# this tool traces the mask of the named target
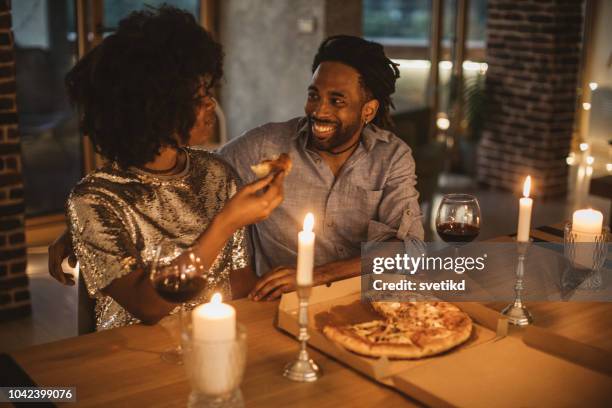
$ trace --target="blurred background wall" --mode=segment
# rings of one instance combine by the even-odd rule
[[[250,129],[269,121],[284,121],[303,114],[306,92],[311,76],[311,64],[318,47],[323,39],[332,34],[361,34],[361,1],[355,0],[340,1],[328,0],[229,0],[220,2],[218,16],[219,38],[226,52],[224,85],[220,88],[221,104],[227,115],[228,134],[231,139]]]

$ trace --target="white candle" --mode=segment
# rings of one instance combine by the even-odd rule
[[[236,333],[236,317],[235,310],[232,306],[222,303],[222,299],[220,293],[215,293],[209,303],[203,304],[197,307],[193,311],[193,335],[195,340],[200,341],[221,341],[234,340]]]
[[[232,306],[222,303],[221,294],[215,293],[210,302],[197,307],[192,311],[193,335],[193,341],[192,348],[185,362],[190,373],[193,387],[208,395],[222,395],[230,391],[235,384],[235,375],[232,360],[235,356],[235,349],[236,325],[235,310]]]
[[[529,196],[531,185],[531,177],[527,176],[524,183],[523,190],[523,198],[520,199],[519,206],[519,213],[518,224],[517,241],[522,242],[528,242],[529,239],[533,201]]]
[[[309,212],[304,219],[303,230],[298,233],[298,248],[297,271],[297,286],[308,286],[312,285],[313,279],[314,247],[315,235],[312,230],[314,225],[314,216]]]
[[[601,234],[603,222],[603,214],[596,210],[588,209],[574,211],[572,219],[572,232],[575,236],[575,241],[578,245],[575,245],[574,264],[589,269],[593,268],[595,247],[594,243],[596,235]]]
[[[572,231],[576,233],[583,233],[596,235],[601,234],[603,222],[603,214],[597,210],[589,209],[581,209],[583,210],[578,210],[573,213],[572,224]]]

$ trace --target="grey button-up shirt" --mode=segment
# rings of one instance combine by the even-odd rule
[[[336,177],[318,154],[307,147],[308,135],[308,121],[302,117],[279,123],[269,123],[247,132],[222,147],[219,152],[234,168],[245,183],[250,183],[256,178],[249,166],[282,153],[289,153],[293,163],[293,169],[285,180],[284,201],[268,218],[252,227],[251,236],[255,258],[253,266],[259,276],[280,265],[295,266],[297,255],[297,241],[306,213],[313,212],[315,219],[315,266],[360,255],[362,242],[387,240],[397,238],[405,241],[422,240],[424,235],[416,188],[415,164],[409,147],[394,135],[371,124],[363,131],[361,143],[345,163]]]

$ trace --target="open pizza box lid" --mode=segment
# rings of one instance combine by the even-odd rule
[[[440,355],[417,360],[391,360],[384,358],[375,359],[355,354],[328,340],[321,331],[322,318],[331,312],[359,314],[360,277],[334,282],[330,287],[322,286],[314,287],[309,301],[309,344],[315,348],[363,374],[400,391],[431,406],[440,407],[467,406],[471,407],[562,406],[606,406],[612,398],[612,358],[610,354],[596,348],[556,335],[535,327],[528,328],[522,336],[507,336],[507,322],[495,311],[477,303],[464,302],[456,304],[474,320],[473,335],[466,343]],[[283,295],[279,306],[278,327],[296,337],[299,327],[297,321],[298,300],[296,292]],[[363,315],[362,319],[372,318]]]

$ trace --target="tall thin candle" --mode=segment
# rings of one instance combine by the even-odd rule
[[[297,286],[308,286],[312,285],[313,279],[314,247],[315,235],[312,230],[314,225],[314,217],[312,213],[308,213],[304,219],[303,230],[298,233],[298,248],[297,271]]]
[[[533,200],[529,196],[531,185],[531,177],[527,176],[524,183],[523,188],[523,198],[520,199],[519,206],[519,214],[518,223],[517,242],[528,242],[529,238]]]

